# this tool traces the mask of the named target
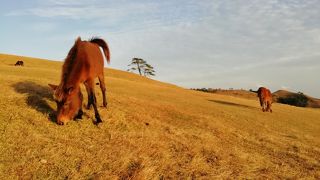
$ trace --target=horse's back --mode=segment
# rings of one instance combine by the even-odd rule
[[[272,102],[272,95],[269,89],[268,89],[264,87],[260,87],[258,90],[258,96],[263,99],[266,100],[270,101],[271,100]]]
[[[104,63],[104,59],[100,49],[98,45],[91,43],[87,41],[82,41],[79,45],[78,47],[78,51],[77,56],[78,60],[83,61],[84,67],[91,77],[94,78],[103,73]]]
[[[264,94],[266,101],[268,101],[272,103],[272,94],[270,90],[266,88],[265,89],[265,93],[264,91],[265,95]]]

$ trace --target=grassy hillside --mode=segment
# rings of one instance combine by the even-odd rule
[[[237,89],[233,90],[229,89],[214,89],[208,88],[210,89],[204,88],[202,89],[192,89],[195,90],[205,92],[217,94],[224,95],[233,96],[235,97],[248,99],[252,100],[256,100],[257,98],[257,93],[241,89]]]
[[[111,69],[105,69],[109,105],[107,109],[99,108],[104,123],[97,127],[92,122],[94,118],[93,110],[85,110],[84,120],[72,121],[64,126],[58,126],[55,122],[54,112],[56,108],[48,83],[59,83],[62,63],[56,62],[5,55],[0,56],[0,179],[146,179],[185,179],[202,178],[206,179],[221,178],[252,178],[266,179],[301,178],[320,179],[320,109],[306,109],[274,103],[272,113],[263,113],[260,109],[258,101],[216,94],[206,93],[183,89],[172,85],[148,79],[129,73]],[[25,61],[25,67],[13,67],[17,59]],[[102,105],[101,92],[97,85],[98,103]]]

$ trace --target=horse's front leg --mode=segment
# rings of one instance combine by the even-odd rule
[[[84,114],[82,109],[80,109],[74,119],[82,119],[82,115]]]

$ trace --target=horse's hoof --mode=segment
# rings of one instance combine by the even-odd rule
[[[82,119],[83,111],[81,109],[76,116],[75,115],[74,120],[81,119]]]
[[[101,122],[102,124],[102,121],[100,117],[96,117],[96,121],[93,123],[96,125],[100,124]]]
[[[95,125],[97,126],[103,122],[101,121],[95,121],[94,124]]]
[[[78,121],[82,120],[82,117],[76,117],[72,120]]]

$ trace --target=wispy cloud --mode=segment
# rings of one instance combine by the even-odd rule
[[[36,22],[38,23],[29,24],[31,25],[27,28],[30,28],[30,30],[38,32],[51,32],[57,28],[58,28],[58,25],[54,23],[48,22]]]
[[[113,66],[122,69],[134,55],[144,58],[157,68],[158,79],[171,82],[187,87],[205,86],[210,87],[234,87],[253,88],[259,83],[277,90],[284,84],[292,88],[303,87],[316,88],[302,79],[308,79],[315,82],[316,71],[320,70],[320,63],[316,60],[320,57],[318,53],[320,45],[320,4],[318,0],[310,0],[306,1],[298,0],[287,1],[275,0],[266,1],[256,0],[247,1],[237,0],[199,0],[158,1],[154,0],[148,1],[131,1],[125,0],[108,2],[101,0],[88,1],[62,0],[51,0],[47,1],[38,1],[37,5],[30,8],[8,12],[7,15],[16,16],[29,16],[38,18],[43,22],[50,22],[58,24],[65,21],[70,24],[63,24],[69,31],[50,35],[50,40],[58,42],[68,38],[68,43],[73,44],[74,36],[80,35],[84,36],[101,35],[107,38],[113,53]],[[56,25],[52,26],[39,23],[40,29],[53,28],[58,29]],[[296,75],[298,70],[300,76]]]
[[[86,5],[93,4],[98,1],[94,0],[88,0],[90,1],[86,0],[48,0],[46,1],[39,1],[40,4],[48,6],[58,5],[61,6],[69,6],[82,5]]]
[[[196,1],[186,1],[176,2],[166,1],[162,2],[154,1],[138,1],[134,2],[130,1],[114,1],[106,4],[105,1],[98,0],[94,1],[78,1],[70,0],[66,1],[58,0],[51,0],[49,1],[39,1],[38,6],[27,9],[12,11],[6,14],[11,16],[28,15],[49,18],[60,17],[68,19],[101,20],[100,21],[105,19],[105,22],[116,20],[120,22],[134,20],[138,24],[147,21],[157,21],[163,23],[167,21],[184,20],[188,19],[190,21],[196,18],[201,18],[200,14],[204,13],[200,6],[203,4]],[[179,4],[183,2],[183,6]]]

